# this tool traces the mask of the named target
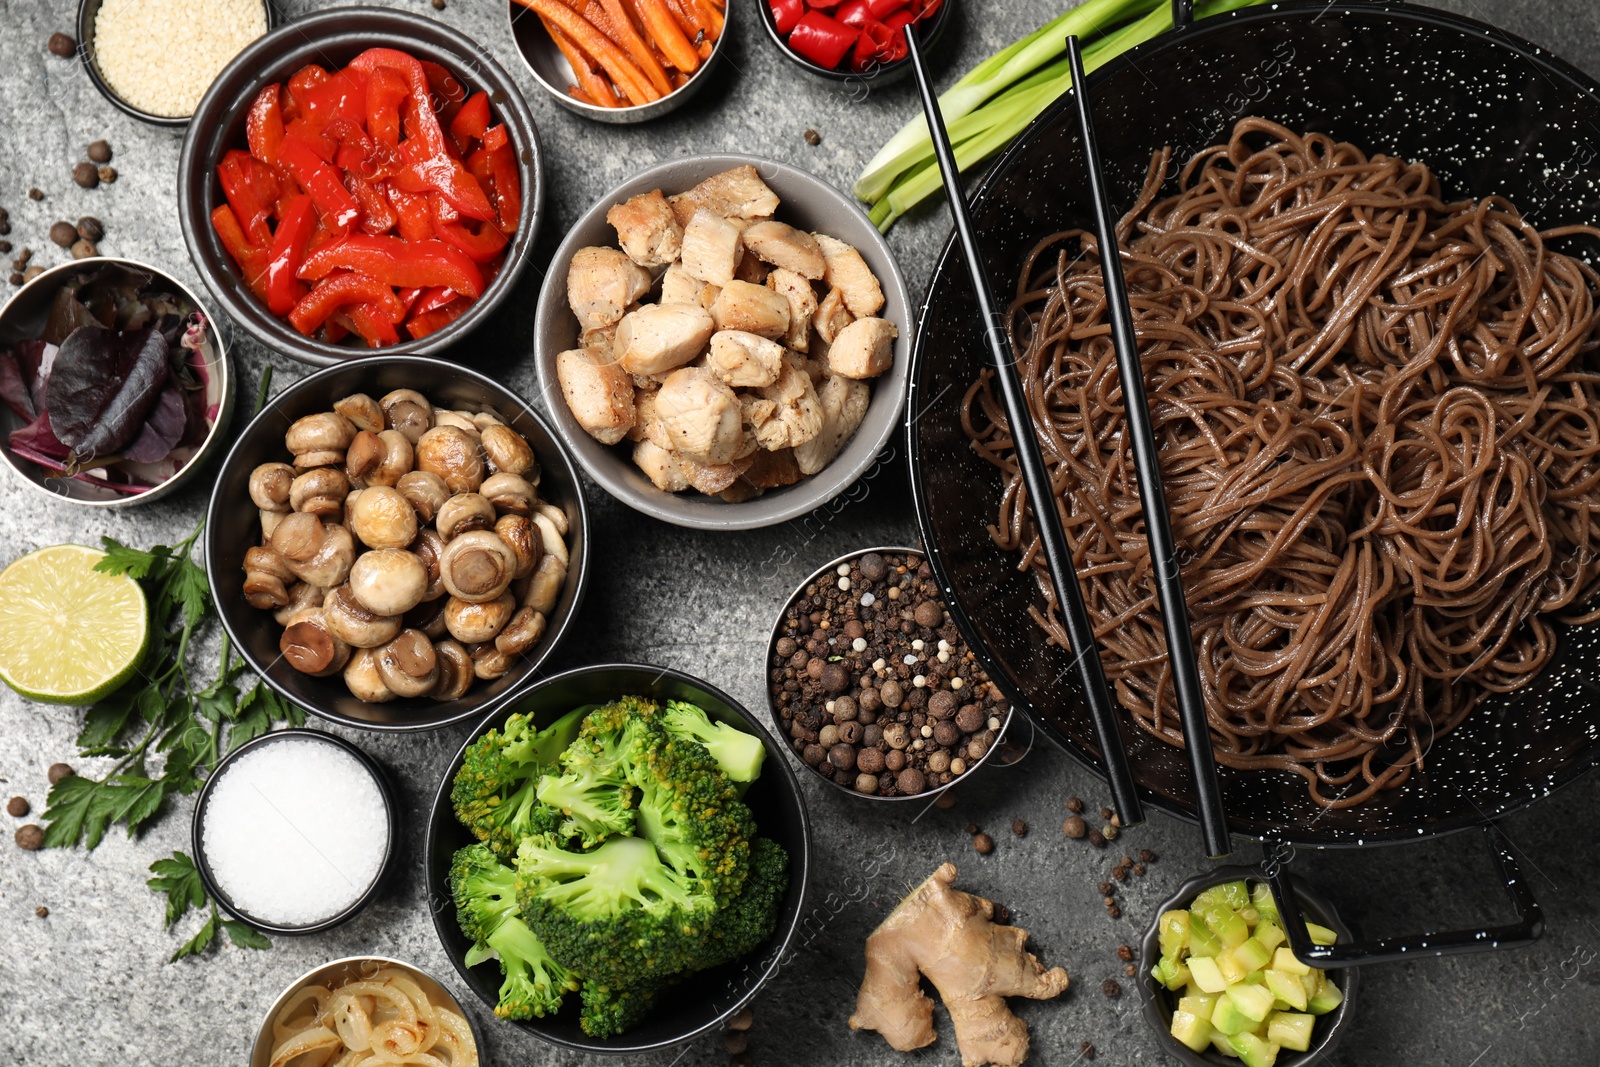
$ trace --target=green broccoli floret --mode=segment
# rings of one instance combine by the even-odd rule
[[[515,897],[515,871],[499,862],[490,848],[480,843],[456,851],[449,876],[451,890],[462,932],[474,942],[465,959],[469,967],[497,956],[504,977],[494,1014],[508,1019],[551,1016],[560,1010],[565,993],[578,989],[578,980],[550,956],[541,942],[519,915]]]
[[[705,746],[724,774],[735,783],[740,792],[759,776],[765,754],[765,746],[756,736],[721,722],[712,722],[702,708],[682,701],[669,701],[660,719],[668,732],[683,739],[696,741]]]
[[[585,1033],[597,1037],[608,1037],[625,1031],[641,1020],[653,1005],[659,986],[654,985],[632,986],[585,981],[582,985],[580,1023]]]
[[[783,847],[771,839],[759,837],[753,842],[748,876],[743,889],[727,908],[717,913],[708,927],[704,955],[694,969],[701,970],[734,960],[755,949],[769,938],[776,926],[781,901],[788,887],[789,857]]]
[[[490,730],[470,745],[452,785],[451,799],[458,819],[505,861],[511,859],[521,838],[531,834],[556,832],[560,823],[560,813],[539,806],[535,783],[544,772],[555,769],[560,755],[577,736],[588,708],[574,710],[543,730],[537,730],[529,716],[518,713],[510,716],[502,730]]]
[[[692,876],[715,898],[718,907],[725,907],[741,890],[748,870],[751,842],[756,830],[749,808],[737,798],[736,789],[702,745],[661,732],[666,741],[650,748],[628,769],[629,780],[639,788],[638,831],[655,846],[663,861],[681,874]]]

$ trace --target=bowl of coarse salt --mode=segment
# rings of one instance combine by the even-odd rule
[[[350,919],[375,897],[396,849],[399,810],[382,769],[370,756],[344,739],[316,730],[292,729],[265,734],[240,747],[221,761],[198,795],[192,826],[194,857],[203,884],[214,899],[237,919],[265,932],[290,935],[324,932]]]

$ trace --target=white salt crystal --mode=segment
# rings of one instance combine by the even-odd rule
[[[348,908],[374,884],[388,848],[389,825],[378,784],[367,767],[346,751],[330,743],[296,737],[261,745],[230,764],[212,787],[202,827],[202,845],[217,885],[239,910],[262,921],[286,925],[306,925],[333,917]]]

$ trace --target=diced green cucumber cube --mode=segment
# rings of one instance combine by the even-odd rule
[[[1307,975],[1311,973],[1312,968],[1295,957],[1290,949],[1286,947],[1278,947],[1275,951],[1270,966],[1273,969],[1297,975]]]
[[[1287,936],[1281,926],[1271,919],[1265,918],[1253,928],[1252,936],[1270,950],[1275,949],[1286,941]]]
[[[1192,906],[1196,910],[1202,909],[1206,906],[1215,903],[1221,903],[1234,910],[1249,905],[1251,897],[1245,881],[1233,881],[1209,887],[1198,894]]]
[[[1273,1067],[1279,1047],[1251,1033],[1243,1032],[1230,1035],[1229,1042],[1239,1056],[1245,1067]]]
[[[1230,985],[1242,982],[1249,973],[1234,957],[1231,951],[1226,951],[1214,958],[1219,970],[1225,981]]]
[[[1336,943],[1337,933],[1330,929],[1307,921],[1305,925],[1313,943],[1320,945],[1331,945]]]
[[[1186,965],[1171,956],[1163,956],[1152,968],[1152,977],[1170,990],[1178,990],[1190,982],[1190,971]]]
[[[1277,1012],[1268,1019],[1267,1040],[1294,1051],[1304,1052],[1309,1050],[1313,1031],[1314,1017],[1308,1014]]]
[[[1228,1037],[1213,1026],[1213,1030],[1210,1039],[1213,1048],[1227,1057],[1234,1059],[1238,1059],[1238,1054],[1229,1042]]]
[[[1308,995],[1298,976],[1284,971],[1269,969],[1264,972],[1267,986],[1277,1000],[1300,1011],[1304,1011],[1307,1005]]]
[[[1177,958],[1183,948],[1187,947],[1190,933],[1190,915],[1187,910],[1175,909],[1162,914],[1159,921],[1159,947],[1162,955]]]
[[[1232,958],[1247,972],[1260,970],[1268,965],[1272,957],[1271,949],[1255,937],[1250,937],[1231,951]]]
[[[1308,998],[1307,1011],[1313,1015],[1325,1014],[1334,1010],[1341,1004],[1344,998],[1342,993],[1333,981],[1324,979],[1317,992]]]
[[[1261,882],[1254,885],[1251,890],[1251,903],[1262,917],[1281,924],[1278,909],[1269,884]]]
[[[1229,986],[1225,993],[1227,999],[1233,1003],[1243,1015],[1251,1019],[1253,1024],[1262,1022],[1273,1008],[1274,994],[1264,986],[1241,983]]]
[[[1214,933],[1223,946],[1231,949],[1244,942],[1250,935],[1249,926],[1237,913],[1234,909],[1225,904],[1215,903],[1202,908],[1193,909],[1204,921],[1207,928]]]
[[[1192,1050],[1198,1052],[1208,1047],[1213,1027],[1208,1019],[1199,1017],[1189,1012],[1178,1010],[1173,1015],[1170,1031],[1173,1037]]]
[[[1189,941],[1189,951],[1191,956],[1216,956],[1225,948],[1215,934],[1199,915],[1191,911],[1190,916]]]
[[[1257,909],[1252,906],[1248,905],[1242,908],[1237,909],[1237,913],[1252,929],[1260,919],[1260,914]]]
[[[1214,994],[1190,994],[1180,997],[1177,1010],[1185,1011],[1204,1019],[1209,1020],[1216,1005],[1220,999],[1220,995]]]
[[[1253,1030],[1262,1021],[1244,1013],[1233,999],[1225,996],[1219,1000],[1211,1015],[1210,1022],[1217,1030],[1225,1034],[1231,1034]]]
[[[1214,957],[1206,956],[1191,956],[1187,962],[1193,982],[1204,992],[1212,994],[1222,994],[1228,984],[1222,974]]]
[[[1308,999],[1319,992],[1325,980],[1324,972],[1317,969],[1310,969],[1308,974],[1301,976],[1300,980],[1306,991]]]

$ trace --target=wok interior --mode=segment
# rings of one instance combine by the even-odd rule
[[[1117,212],[1131,205],[1153,151],[1170,144],[1176,164],[1225,137],[1235,118],[1258,114],[1301,132],[1321,131],[1367,150],[1424,162],[1439,176],[1447,199],[1503,194],[1540,228],[1600,220],[1600,95],[1590,79],[1518,40],[1467,20],[1424,9],[1329,8],[1317,3],[1284,5],[1206,21],[1107,68],[1091,82],[1092,105],[1108,184]],[[972,450],[958,420],[962,396],[988,359],[960,257],[947,248],[932,282],[919,333],[910,408],[919,413],[910,429],[920,523],[953,604],[1011,696],[1071,751],[1096,763],[1098,751],[1069,654],[1048,644],[1026,609],[1041,600],[1032,576],[1017,571],[1016,557],[995,547],[986,528],[998,515],[1000,474]],[[1563,633],[1557,659],[1531,684],[1514,695],[1485,697],[1459,728],[1429,746],[1425,767],[1403,786],[1350,809],[1324,810],[1309,800],[1302,779],[1288,773],[1220,769],[1229,821],[1236,832],[1323,846],[1407,839],[1461,828],[1528,802],[1571,780],[1600,756],[1600,686],[1590,680],[1600,662],[1600,627]],[[1026,250],[1049,232],[1093,225],[1075,112],[1069,97],[1040,119],[995,167],[973,202],[974,219],[998,301],[1009,301]],[[1137,781],[1153,804],[1192,818],[1195,804],[1184,755],[1123,719]],[[1600,246],[1565,239],[1552,246],[1594,261]]]

